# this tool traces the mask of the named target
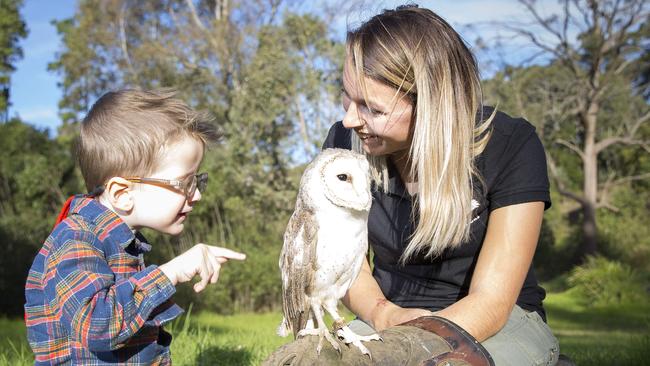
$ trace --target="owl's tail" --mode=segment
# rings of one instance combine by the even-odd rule
[[[282,337],[285,337],[292,333],[292,332],[285,316],[283,319],[281,323],[278,327],[276,331],[277,334]]]

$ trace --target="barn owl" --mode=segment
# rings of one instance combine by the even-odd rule
[[[286,336],[292,331],[295,338],[311,334],[319,336],[317,354],[321,351],[324,337],[340,353],[340,348],[324,322],[324,308],[334,320],[333,328],[346,344],[352,344],[370,357],[369,351],[360,341],[380,340],[379,335],[363,336],[355,334],[346,324],[337,309],[338,302],[346,293],[358,276],[368,247],[367,234],[367,221],[371,202],[369,168],[367,160],[363,155],[342,149],[326,149],[310,163],[303,174],[295,208],[286,229],[279,264],[282,276],[284,318],[278,329],[278,335]]]

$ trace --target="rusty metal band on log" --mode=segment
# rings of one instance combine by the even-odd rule
[[[268,366],[311,365],[382,365],[431,366],[495,366],[492,358],[482,345],[460,327],[448,320],[433,315],[416,319],[403,324],[386,329],[379,333],[383,341],[363,342],[372,355],[372,359],[361,353],[355,348],[347,347],[338,339],[343,352],[339,353],[325,341],[320,356],[316,352],[319,337],[309,336],[298,339],[277,349],[263,364]]]

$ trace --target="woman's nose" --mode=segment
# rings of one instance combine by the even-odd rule
[[[349,105],[342,122],[345,128],[355,128],[363,126],[366,122],[361,117],[358,110],[356,103],[352,102]]]

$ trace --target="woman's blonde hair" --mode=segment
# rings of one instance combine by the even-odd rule
[[[401,259],[402,264],[417,253],[438,257],[446,248],[453,248],[469,239],[472,216],[473,177],[481,179],[475,168],[474,160],[484,149],[489,138],[489,127],[494,114],[484,120],[482,114],[482,96],[476,60],[459,35],[445,21],[430,10],[411,6],[403,6],[393,10],[386,10],[347,34],[347,50],[364,95],[368,95],[361,76],[367,77],[391,87],[407,96],[412,102],[413,111],[411,125],[412,140],[409,153],[410,174],[417,182],[418,191],[413,211],[416,228]],[[373,179],[378,186],[386,190],[388,177],[386,156],[367,156],[370,162]],[[358,136],[352,133],[352,146],[355,151],[363,152]]]

